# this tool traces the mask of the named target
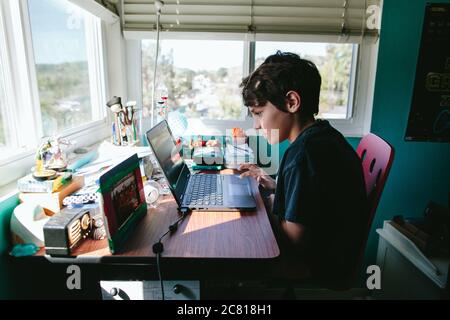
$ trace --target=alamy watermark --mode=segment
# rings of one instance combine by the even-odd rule
[[[367,29],[372,30],[377,29],[379,30],[381,26],[381,18],[380,20],[381,14],[381,9],[379,5],[371,5],[367,7],[366,12],[367,15],[366,24]]]
[[[69,275],[66,281],[66,285],[69,290],[81,290],[81,270],[79,266],[75,265],[69,265],[67,268],[66,273]]]
[[[366,281],[366,285],[369,290],[380,290],[381,288],[381,270],[379,266],[377,265],[369,265],[366,270],[368,277]]]

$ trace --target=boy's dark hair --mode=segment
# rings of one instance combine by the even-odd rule
[[[321,77],[315,64],[310,61],[300,58],[297,54],[286,52],[277,51],[276,54],[267,57],[263,64],[256,69],[251,75],[244,79],[241,84],[244,103],[247,106],[261,106],[265,105],[267,101],[271,102],[276,108],[284,112],[287,112],[285,105],[286,101],[286,94],[290,91],[295,91],[301,96],[300,118],[304,119],[312,117],[318,113],[321,82]]]

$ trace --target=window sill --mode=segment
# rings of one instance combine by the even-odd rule
[[[94,133],[98,130],[102,130],[106,128],[106,119],[96,121],[71,129],[65,131],[60,137],[67,139],[73,143],[72,148],[68,148],[69,152],[78,147],[87,145],[83,142],[88,139],[88,135]],[[0,159],[0,167],[2,167],[12,163],[26,159],[35,154],[36,150],[35,148],[29,149],[12,149],[16,151],[11,155]],[[80,141],[75,140],[80,138]]]
[[[35,149],[28,150],[0,160],[0,175],[2,179],[0,182],[0,195],[7,191],[2,192],[9,184],[14,183],[19,178],[26,175],[34,164]],[[68,154],[78,147],[90,146],[104,139],[110,135],[110,129],[107,123],[106,119],[84,125],[66,132],[61,136],[67,139],[73,143],[67,150]]]
[[[0,203],[1,203],[7,199],[19,193],[16,187],[16,182],[13,182],[9,184],[0,188]]]

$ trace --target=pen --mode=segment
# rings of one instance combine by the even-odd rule
[[[116,134],[115,123],[113,123],[112,126],[112,136],[113,144],[116,145],[117,143],[116,138]]]

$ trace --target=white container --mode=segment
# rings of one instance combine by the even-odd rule
[[[377,264],[381,270],[381,290],[375,290],[373,294],[374,298],[387,299],[440,299],[449,297],[448,288],[448,275],[450,259],[446,258],[429,258],[425,256],[413,242],[390,224],[389,221],[385,221],[382,229],[376,230],[379,235],[379,242],[377,256]]]

